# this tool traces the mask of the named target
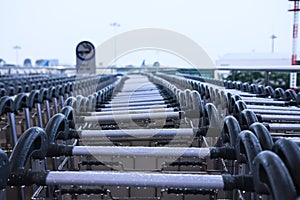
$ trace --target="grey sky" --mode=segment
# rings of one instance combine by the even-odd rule
[[[61,63],[75,64],[75,47],[81,40],[89,40],[97,46],[114,35],[114,30],[109,24],[116,21],[122,25],[117,29],[117,33],[148,27],[153,28],[163,28],[178,32],[185,35],[195,41],[206,50],[213,60],[227,53],[248,52],[271,52],[271,41],[270,36],[274,33],[277,37],[275,44],[275,51],[291,54],[293,14],[287,11],[292,5],[288,0],[217,0],[213,1],[201,0],[0,0],[1,11],[0,16],[1,29],[0,34],[0,57],[10,63],[15,63],[16,55],[12,47],[18,45],[22,47],[19,58],[20,63],[27,57],[34,61],[40,58],[58,58]]]

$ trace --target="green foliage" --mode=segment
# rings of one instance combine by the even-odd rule
[[[274,73],[270,73],[269,84],[269,85],[273,87],[273,88],[280,87],[284,89],[288,89],[290,84],[290,73],[286,72],[272,72]],[[297,83],[299,83],[299,78],[300,78],[298,75],[297,77]]]
[[[264,80],[264,73],[260,72],[251,72],[245,71],[247,72],[241,71],[243,72],[239,71],[235,73],[235,80],[238,80],[242,82],[245,82],[259,84],[263,84]],[[231,73],[226,79],[227,80],[233,80],[233,77]]]
[[[265,84],[265,73],[263,72],[251,71],[253,72],[245,71],[247,72],[241,71],[239,71],[235,73],[235,80],[237,80],[243,82],[253,83],[258,84]],[[273,87],[273,88],[280,87],[284,89],[288,89],[289,88],[290,80],[290,73],[288,72],[273,72],[269,74],[269,85]],[[233,80],[232,74],[231,74],[224,80]],[[300,80],[300,74],[298,74],[297,79],[297,85],[299,84]]]

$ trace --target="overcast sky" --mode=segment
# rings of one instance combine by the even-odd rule
[[[271,41],[270,37],[273,33],[278,37],[275,42],[275,52],[291,54],[293,14],[287,11],[293,5],[287,0],[216,0],[212,1],[206,0],[0,0],[0,25],[0,57],[10,63],[16,63],[16,54],[13,46],[17,45],[22,48],[19,52],[19,64],[26,58],[31,58],[33,62],[37,59],[46,58],[58,58],[61,64],[75,64],[75,47],[81,40],[89,40],[96,46],[100,44],[114,35],[114,29],[109,24],[116,21],[121,25],[116,32],[120,33],[140,28],[159,28],[168,29],[183,34],[196,42],[205,49],[211,58],[215,60],[227,53],[271,52]],[[143,55],[129,56],[122,64],[129,64],[128,58],[132,59],[132,65],[142,61]],[[170,60],[166,59],[163,64],[173,64]],[[160,52],[151,52],[157,56]]]

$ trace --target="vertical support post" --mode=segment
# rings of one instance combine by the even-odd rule
[[[235,81],[236,79],[236,71],[232,69],[232,81]]]
[[[41,109],[40,103],[36,103],[35,107],[36,106],[37,115],[38,119],[38,123],[39,127],[44,128],[43,123]]]
[[[269,84],[269,78],[270,72],[269,71],[265,71],[265,86],[268,86]]]
[[[116,22],[114,22],[109,25],[112,26],[114,29],[114,64],[116,68],[117,66],[117,47],[116,28],[121,26],[120,25],[120,24]]]
[[[277,37],[277,36],[273,34],[272,36],[271,34],[272,43],[271,52],[274,53],[275,49],[275,44],[274,46],[275,40]]]
[[[52,99],[53,103],[54,114],[57,114],[58,112],[58,103],[56,98],[55,97]]]
[[[5,189],[1,189],[0,192],[0,199],[7,199],[6,190]]]
[[[8,119],[9,123],[9,124],[11,132],[12,140],[13,144],[13,148],[15,146],[18,140],[16,126],[14,113],[10,113],[8,114],[9,120]]]
[[[64,99],[63,94],[59,96],[60,103],[61,107],[61,110],[64,106]]]
[[[28,108],[23,108],[23,111],[25,115],[26,128],[29,129],[31,126],[30,113]]]
[[[293,30],[293,34],[292,57],[292,65],[297,65],[297,48],[298,30],[298,18],[299,6],[299,0],[291,0],[289,1],[294,1],[294,8],[289,10],[290,11],[294,12],[294,19]],[[297,86],[297,73],[290,73],[290,88],[295,90]]]
[[[49,121],[51,117],[51,112],[49,102],[48,100],[45,101],[46,111],[46,117],[47,121]]]

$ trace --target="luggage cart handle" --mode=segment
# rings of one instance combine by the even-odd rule
[[[22,184],[25,171],[25,166],[29,158],[44,159],[48,148],[47,137],[43,129],[42,129],[38,127],[32,127],[23,133],[19,139],[11,155],[9,160],[10,164],[10,179],[9,184],[16,185]]]

